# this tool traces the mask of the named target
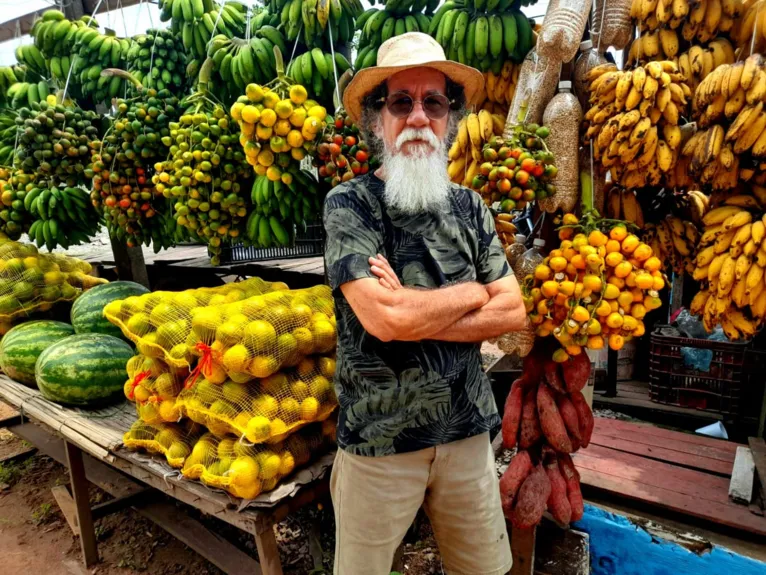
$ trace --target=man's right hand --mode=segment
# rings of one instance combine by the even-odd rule
[[[379,281],[382,286],[392,291],[403,288],[399,279],[387,260],[383,255],[377,253],[377,256],[369,258],[372,273],[379,278]]]

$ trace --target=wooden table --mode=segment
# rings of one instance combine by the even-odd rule
[[[766,536],[766,518],[753,514],[747,506],[730,502],[728,495],[729,485],[737,444],[698,435],[677,432],[649,425],[597,417],[591,444],[574,455],[574,462],[580,474],[584,492],[604,494],[650,506],[667,513],[684,515],[711,525],[732,529],[758,536]]]
[[[87,567],[98,561],[93,519],[129,506],[153,520],[227,573],[234,575],[281,575],[282,571],[273,526],[299,508],[329,494],[329,479],[325,477],[300,487],[294,496],[285,498],[267,507],[238,509],[240,501],[194,481],[186,480],[167,465],[165,474],[158,472],[158,466],[147,456],[121,449],[123,435],[136,419],[135,409],[129,404],[98,410],[82,410],[65,408],[44,399],[38,392],[0,375],[0,398],[18,410],[20,415],[0,421],[0,428],[4,427],[33,444],[41,451],[69,468],[72,496],[60,490],[54,493],[70,523],[80,536],[84,560]],[[254,535],[260,563],[251,558],[230,543],[207,530],[203,525],[157,497],[160,492]],[[110,493],[115,499],[90,509],[87,497],[88,480]]]

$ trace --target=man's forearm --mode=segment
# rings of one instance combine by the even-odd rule
[[[393,294],[388,308],[391,339],[405,341],[415,341],[432,338],[433,335],[445,329],[467,314],[482,307],[489,299],[486,289],[478,283],[466,282],[443,288],[426,290],[407,288],[396,290]]]
[[[512,295],[505,293],[497,296],[481,308],[465,314],[454,323],[428,337],[428,339],[459,342],[480,342],[513,331],[518,331],[524,328],[526,324],[526,314],[523,307],[514,304]]]

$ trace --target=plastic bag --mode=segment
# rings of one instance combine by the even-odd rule
[[[567,213],[573,212],[577,205],[580,197],[579,166],[579,133],[583,115],[583,111],[577,98],[571,91],[571,82],[560,82],[561,91],[552,98],[545,110],[543,117],[543,124],[551,130],[551,135],[547,140],[547,146],[556,158],[557,174],[553,180],[556,190],[555,194],[538,202],[541,209],[549,213],[553,213],[560,209]]]
[[[295,430],[312,422],[326,419],[338,404],[332,382],[335,369],[335,358],[322,356],[304,358],[296,368],[274,374],[257,382],[242,384],[229,380],[218,382],[200,378],[181,392],[176,401],[176,407],[190,419],[204,425],[215,435],[222,437],[231,433],[253,444],[279,441]]]
[[[163,455],[171,466],[180,469],[191,452],[193,446],[204,432],[204,428],[193,422],[185,421],[178,424],[168,423],[149,424],[139,420],[135,422],[123,437],[123,444],[130,450],[143,450],[153,453]]]
[[[101,283],[107,283],[106,280],[88,275],[92,272],[92,266],[85,261],[55,253],[47,254],[39,252],[34,245],[17,242],[7,241],[0,244],[0,322],[9,324],[11,320],[34,313],[51,309],[55,303],[62,301],[72,301],[78,297],[82,289],[87,289]]]
[[[591,9],[591,0],[551,0],[548,6],[537,41],[536,48],[538,55],[559,63],[567,63],[575,57],[586,26]]]
[[[183,388],[183,384],[189,374],[188,368],[176,368],[168,365],[158,358],[147,357],[139,354],[130,359],[127,365],[128,379],[125,384],[124,391],[127,399],[136,403],[136,407],[139,418],[146,423],[152,424],[164,422],[178,422],[181,418],[181,411],[176,405],[176,398]]]
[[[633,40],[633,25],[630,15],[632,0],[593,0],[594,8],[590,36],[594,47],[603,52],[612,47],[618,50],[622,50]]]
[[[333,445],[335,436],[335,421],[328,420],[322,424],[315,424],[292,435],[283,442],[271,445],[250,445],[231,437],[219,438],[212,434],[203,435],[193,447],[183,466],[182,473],[186,478],[199,480],[211,487],[222,489],[237,497],[252,499],[263,493],[274,489],[281,479],[291,474],[294,470],[307,464],[313,458],[325,452]]]
[[[516,90],[509,112],[507,126],[512,126],[519,123],[541,123],[545,108],[555,93],[561,72],[561,62],[538,56],[534,48],[527,55],[522,65]]]

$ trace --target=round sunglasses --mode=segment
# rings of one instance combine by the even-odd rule
[[[398,118],[405,118],[411,113],[416,102],[422,105],[425,114],[428,118],[433,120],[440,119],[447,115],[453,102],[445,96],[441,94],[430,94],[421,100],[416,100],[406,93],[396,93],[381,99],[380,102],[384,103],[389,113]]]

